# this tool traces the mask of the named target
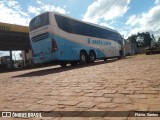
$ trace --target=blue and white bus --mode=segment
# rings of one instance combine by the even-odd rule
[[[107,60],[107,58],[113,58],[115,57],[120,58],[122,55],[122,49],[123,39],[121,35],[116,31],[109,28],[104,27],[97,25],[89,23],[74,19],[65,15],[60,14],[55,12],[45,12],[35,17],[31,20],[29,25],[30,33],[29,33],[31,45],[33,53],[33,57],[35,64],[44,63],[55,61],[59,61],[59,62],[61,66],[65,66],[69,63],[73,64],[74,65],[79,63],[80,64],[85,64],[88,62],[93,62],[97,59],[102,59]]]

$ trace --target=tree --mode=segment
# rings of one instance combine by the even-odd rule
[[[131,35],[128,39],[129,42],[133,43],[137,43],[136,38],[137,40],[137,36],[135,35]]]
[[[136,35],[132,35],[127,39],[132,43],[136,43],[138,47],[144,47],[151,46],[151,43],[155,41],[154,35],[152,34],[151,36],[149,32],[142,32],[144,33],[139,33]]]
[[[156,40],[153,34],[152,34],[151,38],[152,36],[152,42],[156,42]]]
[[[144,46],[146,47],[147,46],[151,46],[152,39],[150,34],[151,33],[147,32],[142,34],[145,36],[143,36],[144,38]]]
[[[138,33],[137,37],[141,38],[136,41],[142,45],[139,47],[144,47],[151,46],[151,42],[154,40],[151,38],[151,36],[149,32],[145,32],[141,33]]]
[[[143,34],[145,33],[138,33],[137,36],[137,43],[138,47],[144,47],[144,35]]]
[[[157,40],[160,41],[160,38]]]

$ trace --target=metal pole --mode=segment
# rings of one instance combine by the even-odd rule
[[[12,55],[12,51],[11,50],[9,51],[10,55],[10,68],[13,68],[13,64]]]
[[[26,56],[26,50],[24,50],[24,63],[26,67],[27,54]]]

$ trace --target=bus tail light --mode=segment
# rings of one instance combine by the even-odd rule
[[[56,52],[58,50],[56,42],[53,38],[52,40],[52,52]]]

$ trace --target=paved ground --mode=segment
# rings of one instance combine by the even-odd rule
[[[100,61],[88,66],[82,67],[78,66],[76,67],[72,67],[62,68],[58,66],[54,66],[42,68],[12,72],[4,73],[0,73],[0,110],[7,111],[25,111],[29,110],[36,111],[135,111],[133,110],[142,111],[160,111],[160,55],[152,55],[148,56],[144,55],[134,56],[128,57],[118,61],[112,60],[107,63]],[[76,120],[81,120],[85,119],[90,120],[97,119],[95,120],[104,119],[108,120],[112,118],[105,117],[107,118],[41,118],[44,119],[67,120],[75,119]],[[134,120],[140,120],[143,118],[120,117],[122,118],[113,118],[111,119]],[[147,119],[154,119],[148,117]]]

